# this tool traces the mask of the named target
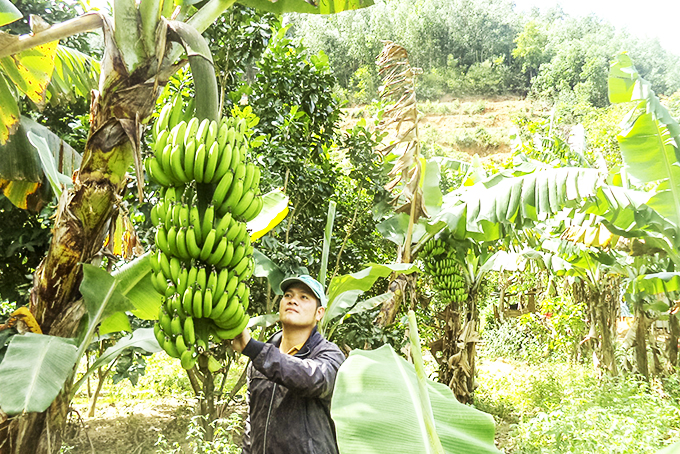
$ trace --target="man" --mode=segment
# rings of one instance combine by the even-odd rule
[[[281,284],[283,295],[279,308],[282,330],[275,334],[265,343],[252,339],[247,329],[232,342],[233,348],[249,357],[252,361],[248,369],[249,416],[246,422],[242,454],[338,454],[334,425],[330,416],[330,404],[337,371],[345,357],[336,345],[324,339],[315,326],[323,317],[327,300],[322,285],[310,276],[303,275],[285,279]]]

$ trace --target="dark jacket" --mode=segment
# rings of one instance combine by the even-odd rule
[[[338,347],[325,339],[315,328],[307,341],[297,354],[291,355],[280,352],[281,332],[276,333],[266,344],[252,339],[242,352],[253,360],[248,369],[248,385],[249,411],[243,443],[243,454],[337,454],[338,450],[335,438],[335,428],[330,416],[330,405],[337,372],[345,357]]]

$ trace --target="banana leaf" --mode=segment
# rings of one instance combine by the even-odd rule
[[[82,159],[79,153],[44,126],[39,124],[28,118],[22,116],[17,130],[4,145],[0,145],[0,187],[13,204],[21,208],[37,211],[47,202],[53,199],[54,195],[50,190],[48,184],[43,187],[43,182],[49,181],[45,176],[49,174],[52,181],[57,185],[70,181],[74,170],[79,166]],[[34,147],[29,140],[28,134],[32,135],[40,148]]]
[[[0,0],[0,26],[3,26],[13,22],[21,18],[22,16],[21,12],[8,0]]]
[[[358,9],[374,5],[373,0],[319,0],[318,2],[302,0],[279,0],[275,2],[268,0],[238,0],[238,3],[249,7],[279,14],[295,12],[299,13],[322,14],[332,14],[344,11]]]
[[[656,310],[662,312],[668,311],[670,307],[669,301],[677,299],[680,292],[680,273],[676,272],[664,272],[660,273],[656,273],[641,275],[629,281],[626,291],[629,295],[635,293],[644,297],[644,308]]]
[[[7,352],[0,366],[0,408],[9,415],[16,415],[26,412],[41,412],[47,409],[62,388],[63,384],[72,371],[78,358],[77,349],[72,340],[51,336],[29,333],[13,336],[7,348]]]
[[[97,369],[115,360],[129,348],[140,348],[147,352],[152,353],[160,352],[162,349],[156,339],[152,328],[141,328],[136,330],[130,335],[122,338],[116,342],[116,344],[106,349],[102,355],[97,359],[79,379],[72,388],[71,395],[74,396],[80,387],[85,381],[89,375]]]
[[[328,303],[327,311],[330,312],[332,308],[332,303],[340,294],[350,290],[357,290],[366,291],[370,289],[377,279],[388,276],[393,272],[408,274],[419,271],[416,265],[409,263],[401,264],[372,264],[360,271],[354,273],[338,276],[332,280],[327,289]]]
[[[136,309],[122,292],[120,282],[104,270],[89,264],[83,264],[83,278],[80,287],[88,317],[88,328],[81,349],[92,339],[94,332],[100,322],[105,321],[110,316],[115,316],[119,313]],[[118,316],[114,319],[117,323],[113,326],[109,326],[107,330],[120,331],[132,331],[126,316],[124,321]]]
[[[600,180],[599,172],[593,169],[575,168],[561,168],[538,169],[531,173],[517,176],[496,175],[476,184],[448,194],[443,199],[442,210],[432,218],[428,232],[433,232],[447,227],[457,239],[471,238],[480,241],[492,241],[503,237],[507,231],[530,227],[556,213],[566,207],[574,206],[583,199],[594,194]]]
[[[141,319],[148,320],[156,320],[158,316],[158,310],[163,300],[162,296],[156,291],[151,281],[151,266],[148,252],[142,256],[128,263],[111,274],[119,281],[118,288],[120,291],[130,302],[134,307],[131,311],[132,314]]]
[[[331,406],[331,413],[336,426],[339,449],[344,454],[388,453],[397,454],[433,453],[424,420],[423,410],[415,368],[398,355],[388,344],[376,350],[370,351],[354,350],[339,369]],[[426,389],[429,396],[437,434],[446,453],[467,454],[499,453],[494,444],[494,422],[491,416],[458,402],[451,391],[446,385],[427,380]]]
[[[251,233],[251,241],[254,241],[263,236],[279,224],[287,215],[289,211],[288,207],[289,197],[284,194],[279,188],[271,191],[263,196],[263,208],[259,215],[247,224],[248,229]]]
[[[628,55],[622,53],[616,57],[609,74],[609,94],[611,102],[637,102],[626,118],[622,133],[618,137],[624,165],[629,175],[643,183],[663,181],[667,192],[665,201],[653,203],[659,214],[673,222],[676,226],[680,226],[680,167],[678,161],[678,151],[680,140],[680,125],[660,102],[652,89],[651,84],[640,76]]]
[[[50,103],[55,105],[73,100],[76,96],[85,98],[89,97],[91,90],[98,88],[98,81],[100,70],[100,63],[91,57],[71,48],[60,45],[57,49],[55,62],[55,66],[50,83],[47,88],[47,96]]]

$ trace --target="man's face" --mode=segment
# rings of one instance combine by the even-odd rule
[[[294,283],[286,289],[280,303],[279,314],[280,312],[280,320],[283,325],[294,327],[313,327],[323,316],[325,309],[319,306],[315,295],[306,285],[298,283]]]

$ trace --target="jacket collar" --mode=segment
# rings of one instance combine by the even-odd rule
[[[309,337],[302,347],[294,356],[299,357],[304,357],[308,356],[315,347],[320,343],[323,337],[318,331],[316,325],[312,331]],[[274,345],[278,348],[280,346],[282,337],[282,329],[270,337],[267,343],[270,343]]]

